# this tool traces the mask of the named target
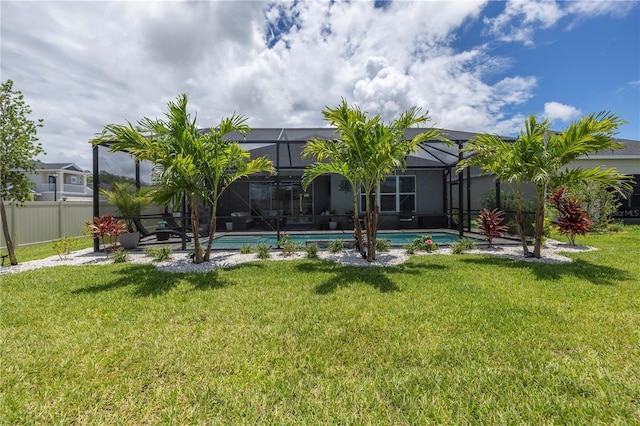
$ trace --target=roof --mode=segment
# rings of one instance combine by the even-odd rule
[[[313,138],[324,139],[339,139],[340,136],[336,128],[255,128],[243,138],[238,132],[233,132],[226,135],[224,139],[240,141],[244,148],[252,152],[252,157],[267,156],[274,161],[278,162],[277,168],[302,168],[312,164],[312,160],[302,160],[300,155],[303,144]],[[446,129],[441,129],[444,137],[452,141],[453,145],[446,144],[440,140],[432,140],[422,143],[419,151],[412,155],[407,162],[407,167],[441,168],[454,166],[459,160],[457,143],[464,143],[480,134]],[[407,138],[412,138],[419,134],[432,129],[430,128],[411,128],[406,130],[405,134]],[[511,137],[501,137],[506,140],[515,140]],[[202,131],[208,132],[209,128]]]
[[[34,162],[36,170],[62,170],[71,171],[84,172],[84,170],[74,163],[46,163],[39,161]]]
[[[225,140],[238,141],[242,144],[243,148],[251,152],[251,158],[266,156],[276,163],[276,168],[303,168],[313,163],[311,159],[303,160],[300,155],[303,145],[312,138],[338,140],[340,136],[336,128],[326,127],[322,128],[255,128],[244,137],[235,131],[225,135]],[[441,129],[443,136],[454,144],[448,144],[440,140],[431,140],[422,143],[418,152],[411,155],[407,162],[407,167],[422,168],[446,168],[455,166],[459,160],[459,144],[463,144],[476,137],[482,133],[470,132],[446,129]],[[590,155],[591,159],[599,156],[613,155],[617,157],[632,156],[640,156],[640,141],[617,139],[626,145],[625,149]],[[406,130],[405,134],[407,138],[412,138],[421,133],[432,129],[430,128],[411,128]],[[516,141],[516,136],[498,136],[508,142]],[[211,129],[202,129],[201,133],[208,133]],[[468,156],[473,154],[464,154]]]

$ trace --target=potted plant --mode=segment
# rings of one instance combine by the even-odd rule
[[[112,190],[102,190],[101,192],[106,198],[109,203],[115,205],[126,224],[127,232],[120,235],[120,243],[123,248],[130,249],[136,248],[140,238],[140,234],[134,227],[134,219],[140,217],[143,209],[151,203],[151,194],[152,188],[143,188],[138,190],[133,184],[124,182],[116,183],[112,185]]]
[[[332,230],[336,230],[337,228],[337,222],[335,216],[335,210],[331,209],[329,213],[330,218],[329,221],[329,229]]]

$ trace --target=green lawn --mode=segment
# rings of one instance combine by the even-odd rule
[[[583,237],[577,242],[598,247],[599,251],[570,254],[575,263],[559,265],[537,264],[473,255],[413,257],[406,265],[390,268],[356,268],[320,261],[261,261],[203,274],[177,275],[159,272],[151,265],[110,265],[43,269],[1,277],[0,424],[60,424],[202,424],[640,424],[640,227],[628,227],[624,233]]]

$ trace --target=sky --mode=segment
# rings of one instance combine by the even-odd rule
[[[0,1],[0,71],[2,82],[11,79],[32,109],[31,119],[45,119],[37,135],[47,154],[40,159],[47,162],[71,162],[90,170],[92,159],[90,140],[108,124],[134,123],[143,117],[162,118],[168,103],[182,93],[188,94],[189,108],[200,127],[212,127],[235,112],[247,116],[251,127],[326,127],[321,110],[339,105],[341,98],[389,122],[414,105],[429,113],[432,125],[446,129],[516,135],[529,115],[550,119],[556,131],[584,115],[604,110],[614,112],[629,123],[619,128],[618,138],[640,140],[640,1],[398,1],[54,1]]]

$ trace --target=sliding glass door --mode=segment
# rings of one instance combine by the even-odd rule
[[[250,182],[250,198],[251,206],[255,213],[265,216],[274,216],[278,215],[288,217],[287,223],[312,223],[313,201],[312,191],[304,191],[300,182],[290,181],[283,181],[278,184],[275,182]]]

